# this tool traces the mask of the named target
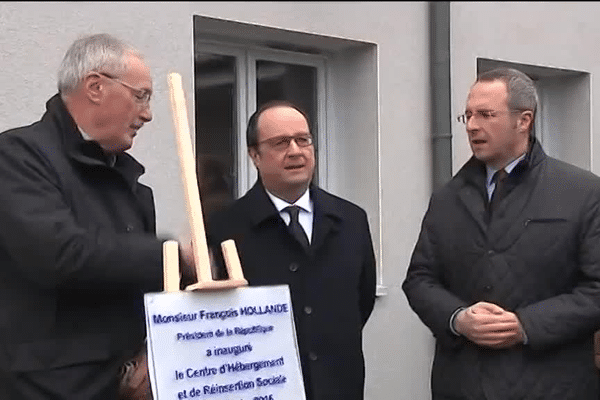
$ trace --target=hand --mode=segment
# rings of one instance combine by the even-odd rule
[[[516,315],[494,304],[485,302],[479,302],[462,311],[456,316],[455,325],[457,332],[464,336],[471,341],[481,346],[498,349],[509,348],[514,346],[524,341],[523,329]]]

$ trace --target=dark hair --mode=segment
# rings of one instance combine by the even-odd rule
[[[523,111],[528,110],[533,112],[533,118],[535,118],[538,102],[538,95],[533,80],[526,74],[518,70],[510,68],[497,68],[483,73],[477,77],[477,82],[489,82],[497,80],[504,82],[507,89],[508,99],[508,107],[512,110],[519,110]]]
[[[267,110],[272,108],[283,107],[287,107],[292,108],[296,110],[302,114],[306,121],[309,126],[310,126],[309,118],[305,112],[298,106],[288,101],[284,100],[272,100],[267,102],[262,105],[253,113],[249,119],[246,132],[246,137],[247,147],[250,148],[258,146],[258,121],[263,112]]]

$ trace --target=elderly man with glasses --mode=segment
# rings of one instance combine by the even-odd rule
[[[264,104],[250,118],[247,129],[247,142],[249,155],[258,171],[259,178],[253,188],[226,210],[215,213],[208,223],[209,243],[216,248],[224,240],[235,239],[244,273],[250,285],[265,285],[288,284],[290,289],[305,390],[307,400],[362,400],[364,396],[364,363],[362,349],[362,330],[373,309],[375,297],[375,260],[367,216],[360,207],[320,189],[312,182],[315,166],[315,151],[307,117],[297,106],[286,102],[277,101]]]
[[[152,91],[150,71],[139,51],[109,35],[101,34],[84,37],[75,41],[66,53],[58,73],[58,93],[47,102],[46,111],[39,122],[0,133],[0,306],[0,400],[40,399],[115,400],[118,396],[118,376],[123,365],[142,348],[145,336],[143,292],[162,290],[162,242],[155,235],[155,208],[151,189],[137,181],[145,170],[127,151],[141,128],[153,118],[149,103]],[[184,276],[193,275],[193,270],[182,263]]]
[[[598,400],[598,375],[593,358],[593,335],[600,325],[600,178],[589,172],[547,156],[533,134],[533,123],[539,99],[533,81],[522,72],[512,69],[497,69],[480,74],[471,88],[467,100],[465,113],[458,119],[464,122],[473,156],[446,185],[432,195],[409,266],[403,288],[411,307],[432,332],[436,340],[431,382],[432,400]]]

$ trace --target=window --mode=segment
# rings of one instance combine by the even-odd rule
[[[327,191],[351,201],[364,208],[368,215],[378,266],[378,295],[385,295],[387,289],[383,283],[379,127],[378,60],[377,45],[372,43],[244,23],[203,16],[194,16],[195,124],[197,168],[204,215],[206,216],[244,194],[257,180],[256,171],[247,154],[245,135],[247,120],[260,104],[275,98],[282,98],[296,103],[306,111],[310,118],[312,133],[315,139],[316,163],[315,183]]]
[[[315,139],[315,149],[318,162],[314,180],[320,184],[319,169],[326,165],[326,159],[319,159],[319,151],[327,141],[321,140],[321,127],[326,124],[321,99],[325,98],[325,60],[321,57],[304,54],[299,54],[277,49],[264,49],[241,47],[206,41],[197,41],[194,67],[195,73],[196,157],[200,190],[205,216],[225,206],[248,190],[256,181],[256,173],[248,157],[245,139],[246,124],[249,117],[258,107],[271,100],[289,100],[301,108],[309,115],[311,131]]]

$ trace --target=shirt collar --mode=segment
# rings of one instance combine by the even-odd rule
[[[114,166],[116,162],[116,155],[114,154],[105,153],[106,157],[107,163],[110,167],[114,167]],[[91,137],[90,135],[85,132],[78,126],[77,127],[77,128],[85,141],[94,141]]]
[[[88,141],[92,141],[92,139],[90,135],[85,132],[78,126],[77,128],[82,136],[84,140]]]
[[[519,157],[514,160],[505,167],[504,168],[504,169],[509,175],[511,172],[522,159],[524,159],[527,154],[526,152]],[[486,181],[488,186],[491,185],[492,180],[494,175],[498,170],[486,165],[487,177],[487,181]]]
[[[293,204],[291,204],[277,197],[265,189],[267,194],[275,206],[278,212],[280,212],[286,207],[292,205],[297,205],[303,210],[312,214],[313,210],[313,206],[310,200],[310,196],[308,187],[304,194]]]

